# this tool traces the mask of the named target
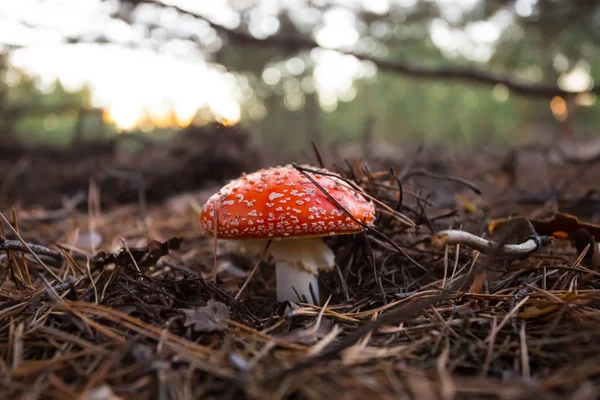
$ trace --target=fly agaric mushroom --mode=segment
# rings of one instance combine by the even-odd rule
[[[323,242],[322,237],[343,234],[354,234],[362,231],[363,227],[343,211],[332,201],[309,179],[290,164],[261,170],[234,179],[207,200],[200,217],[201,224],[208,233],[221,239],[226,239],[237,248],[241,248],[254,253],[262,251],[269,240],[273,240],[267,253],[274,258],[276,268],[277,300],[281,302],[288,300],[295,301],[305,298],[312,303],[311,287],[316,299],[319,303],[318,270],[333,270],[335,258],[333,251]],[[375,212],[373,203],[362,196],[360,192],[338,177],[306,172],[350,214],[357,220],[368,225],[374,222]],[[324,169],[302,166],[318,172],[332,173]]]

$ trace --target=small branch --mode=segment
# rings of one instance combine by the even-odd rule
[[[361,60],[373,62],[380,70],[417,78],[444,80],[449,81],[465,81],[493,86],[500,84],[505,86],[515,94],[533,97],[573,96],[578,93],[565,91],[555,83],[541,83],[531,84],[517,81],[511,77],[494,75],[481,70],[456,66],[451,67],[429,68],[397,60],[386,60],[359,53],[321,46],[313,40],[305,37],[286,37],[279,35],[270,36],[264,39],[259,39],[243,31],[230,29],[207,18],[195,12],[170,4],[168,5],[157,0],[128,0],[135,4],[145,3],[154,4],[161,7],[168,7],[174,9],[183,14],[204,20],[216,31],[226,34],[232,42],[249,45],[279,47],[294,51],[322,48],[353,56]],[[600,94],[600,86],[595,86],[588,92]]]
[[[465,245],[482,253],[488,255],[497,243],[482,238],[467,232],[458,230],[446,230],[435,233],[431,238],[432,244],[438,247],[443,247],[447,245],[458,244]],[[498,249],[498,255],[509,256],[525,256],[547,245],[553,241],[553,237],[545,236],[533,236],[524,242],[519,244],[505,244]]]
[[[388,60],[374,57],[370,55],[321,46],[311,38],[275,35],[264,39],[260,39],[240,30],[230,29],[211,20],[197,13],[172,4],[166,4],[157,0],[122,0],[123,3],[130,3],[136,5],[144,3],[153,4],[159,7],[174,9],[183,14],[196,18],[204,20],[215,30],[226,35],[231,41],[242,45],[279,47],[291,51],[310,50],[314,48],[322,48],[353,56],[360,60],[372,62],[380,70],[411,77],[431,80],[458,81],[463,81],[491,86],[503,85],[515,94],[528,97],[549,98],[556,96],[571,97],[582,92],[572,92],[564,90],[555,83],[526,83],[507,76],[501,76],[478,69],[459,66],[447,66],[435,68],[429,68],[421,65],[395,60]],[[63,43],[67,44],[86,43],[92,42],[98,44],[113,44],[108,37],[100,36],[91,41],[78,37],[64,37]],[[19,49],[27,46],[16,44],[2,43],[11,50]],[[600,94],[600,86],[595,86],[585,92]],[[122,43],[121,46],[135,48],[131,43]]]
[[[64,283],[62,279],[55,273],[43,262],[35,251],[31,247],[27,242],[25,242],[17,230],[7,219],[1,211],[0,216],[2,219],[9,227],[18,238],[24,247],[48,273],[60,283]],[[6,239],[2,238],[2,243],[6,243]],[[52,250],[45,248],[41,246],[44,250],[48,250],[51,252]],[[40,245],[33,245],[37,247]],[[18,251],[23,251],[22,249]],[[37,249],[40,250],[40,248]]]
[[[56,261],[56,266],[60,265],[62,261],[62,257],[60,253],[50,249],[42,245],[35,244],[29,243],[24,243],[18,240],[4,240],[0,239],[0,251],[8,251],[6,250],[16,251],[24,253],[30,253],[30,248],[33,253],[42,256],[47,256]]]
[[[481,195],[482,191],[477,185],[463,178],[458,177],[449,175],[439,174],[425,170],[425,169],[418,168],[411,170],[404,175],[402,179],[405,180],[413,176],[423,176],[439,180],[444,180],[454,182],[465,186],[472,190],[475,194]]]

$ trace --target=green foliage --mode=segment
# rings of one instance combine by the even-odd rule
[[[392,141],[438,143],[453,147],[470,146],[485,143],[507,145],[522,140],[533,131],[537,120],[552,120],[549,98],[529,98],[504,93],[501,87],[457,81],[414,79],[400,74],[378,71],[376,76],[357,77],[351,85],[356,95],[349,101],[338,100],[336,106],[319,106],[324,94],[307,90],[306,80],[315,75],[316,61],[315,52],[294,48],[294,40],[313,39],[314,34],[322,25],[325,13],[336,6],[326,1],[311,6],[319,11],[315,20],[308,24],[298,24],[293,15],[295,9],[282,9],[278,15],[279,27],[277,36],[290,39],[288,46],[264,46],[237,41],[223,32],[216,31],[224,45],[209,51],[205,48],[206,56],[235,74],[246,77],[253,91],[242,103],[242,124],[250,129],[264,148],[278,154],[286,154],[308,149],[312,139],[324,144],[361,139],[366,133],[367,121],[374,120],[370,133],[374,138]],[[447,19],[442,2],[424,1],[407,8],[394,3],[384,15],[365,10],[355,10],[356,28],[360,35],[359,47],[375,57],[406,62],[425,68],[466,67],[502,75],[532,83],[539,82],[554,83],[562,72],[571,71],[581,60],[589,64],[591,76],[600,76],[599,28],[594,16],[600,12],[600,5],[586,1],[576,5],[565,0],[539,1],[528,11],[519,10],[516,3],[480,0],[472,8]],[[90,91],[85,88],[74,93],[66,90],[58,82],[42,91],[37,80],[23,75],[18,85],[8,87],[7,96],[9,103],[33,108],[21,115],[14,127],[20,133],[57,144],[68,144],[79,131],[80,137],[107,137],[116,133],[115,127],[103,123],[99,113],[84,116],[78,126],[79,114],[73,110],[90,106]],[[495,43],[489,60],[478,61],[459,52],[450,54],[436,46],[429,30],[432,21],[444,20],[449,29],[468,29],[474,23],[506,18],[510,21]],[[600,123],[600,103],[576,109],[575,119],[583,134],[593,131]],[[237,2],[235,6],[242,20],[237,32],[252,36],[251,21],[259,14],[256,2]],[[295,75],[286,70],[286,60],[300,56],[306,68]],[[264,82],[263,73],[268,67],[282,71],[278,83]],[[168,30],[164,42],[174,38],[195,39],[186,32],[175,33]],[[151,29],[161,29],[160,19],[154,22],[143,22]],[[56,108],[54,112],[35,113],[35,107],[45,110]],[[300,98],[301,107],[293,106]],[[173,129],[162,129],[167,133],[173,133]]]

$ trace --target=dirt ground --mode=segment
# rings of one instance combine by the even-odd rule
[[[201,205],[228,180],[268,165],[268,157],[255,150],[242,129],[216,126],[191,129],[178,139],[132,154],[121,151],[115,143],[89,144],[64,152],[13,145],[0,148],[0,200],[2,235],[0,239],[0,399],[323,399],[449,399],[596,398],[600,385],[600,266],[596,241],[600,236],[599,157],[556,147],[530,146],[504,151],[473,151],[450,155],[441,148],[407,152],[412,158],[340,161],[322,153],[325,167],[358,184],[378,202],[375,226],[361,234],[326,238],[336,255],[336,270],[320,275],[321,292],[330,297],[324,306],[276,302],[273,263],[263,261],[253,274],[258,256],[234,253],[202,231],[198,215]],[[441,232],[462,230],[492,242],[488,248],[446,240]],[[510,245],[535,244],[527,253],[506,253]],[[519,217],[501,225],[489,222],[505,217]]]

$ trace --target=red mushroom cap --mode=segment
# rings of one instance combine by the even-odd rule
[[[249,239],[321,236],[362,232],[363,227],[338,208],[317,186],[291,165],[287,165],[265,169],[243,176],[230,182],[208,200],[203,209],[200,219],[202,225],[207,232],[214,236],[214,227],[216,221],[218,237],[229,239]],[[367,200],[356,190],[339,178],[306,172],[356,219],[366,224],[372,224],[375,218],[375,210],[372,202]],[[332,173],[326,170],[305,166],[323,172]]]

